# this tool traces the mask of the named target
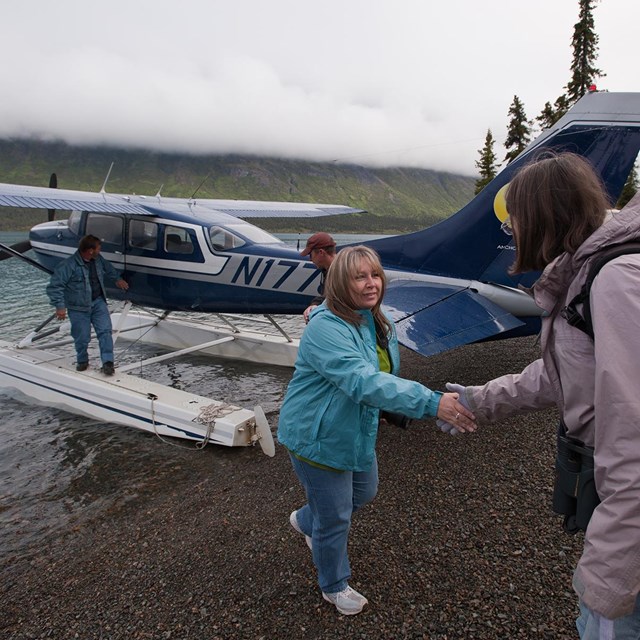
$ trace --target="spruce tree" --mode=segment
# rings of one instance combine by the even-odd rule
[[[504,160],[509,164],[523,151],[529,142],[531,134],[530,123],[527,119],[523,104],[516,94],[514,96],[513,101],[509,109],[508,115],[511,116],[507,130],[507,137],[504,145],[507,150]]]
[[[574,26],[574,31],[572,39],[573,55],[571,67],[571,79],[565,88],[566,93],[558,97],[553,106],[547,101],[542,112],[536,119],[542,129],[548,128],[560,119],[580,98],[584,96],[597,79],[607,75],[594,65],[597,58],[599,36],[594,31],[593,9],[599,0],[579,0],[579,20]]]
[[[565,114],[569,107],[567,98],[564,94],[558,97],[552,106],[550,102],[546,102],[543,110],[540,115],[536,117],[536,120],[543,130],[553,125]]]
[[[478,194],[496,175],[498,166],[496,163],[497,157],[494,151],[494,139],[491,130],[488,128],[484,147],[477,152],[480,154],[480,159],[475,163],[480,172],[480,176],[475,185],[475,190],[474,194]]]
[[[572,76],[570,81],[566,87],[567,91],[568,106],[571,106],[587,93],[590,86],[600,77],[606,75],[594,65],[597,58],[599,36],[594,31],[593,9],[598,0],[580,0],[579,22],[575,24],[572,41],[573,57],[571,68]]]
[[[639,184],[637,168],[635,164],[634,164],[621,193],[621,194],[615,206],[618,210],[626,205],[636,193],[640,185]]]

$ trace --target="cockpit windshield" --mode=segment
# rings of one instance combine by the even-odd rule
[[[209,230],[209,238],[213,251],[230,250],[240,248],[248,243],[267,244],[282,244],[282,241],[256,226],[240,221],[236,223],[228,224],[224,226],[212,226]]]

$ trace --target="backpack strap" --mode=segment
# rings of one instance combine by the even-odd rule
[[[622,255],[640,253],[640,241],[633,241],[610,246],[597,253],[589,268],[587,277],[579,293],[562,309],[561,314],[570,325],[582,331],[594,339],[590,301],[590,292],[594,279],[605,264]],[[576,308],[582,303],[582,315]]]

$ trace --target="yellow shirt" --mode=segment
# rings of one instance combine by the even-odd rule
[[[391,373],[391,365],[388,350],[383,348],[376,342],[376,347],[379,363],[380,371],[382,372]]]

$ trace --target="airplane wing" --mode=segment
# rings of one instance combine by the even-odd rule
[[[87,192],[41,187],[0,183],[0,206],[24,208],[44,209],[77,210],[110,213],[127,213],[148,214],[149,212],[134,202],[127,196],[116,196],[112,194]]]
[[[197,205],[206,207],[239,218],[302,218],[340,215],[358,213],[365,213],[365,210],[339,205],[284,202],[217,200],[198,200]]]
[[[399,342],[404,346],[425,356],[431,356],[455,347],[479,341],[523,325],[516,317],[471,289],[461,286],[427,283],[410,280],[394,280],[388,284],[384,300],[385,307],[395,322]]]
[[[52,188],[0,183],[0,206],[24,208],[90,211],[91,212],[155,215],[165,210],[186,213],[195,213],[199,211],[218,212],[239,218],[295,218],[327,216],[365,212],[361,209],[337,205],[283,202],[173,198],[169,197],[115,194],[103,192],[96,193]]]

